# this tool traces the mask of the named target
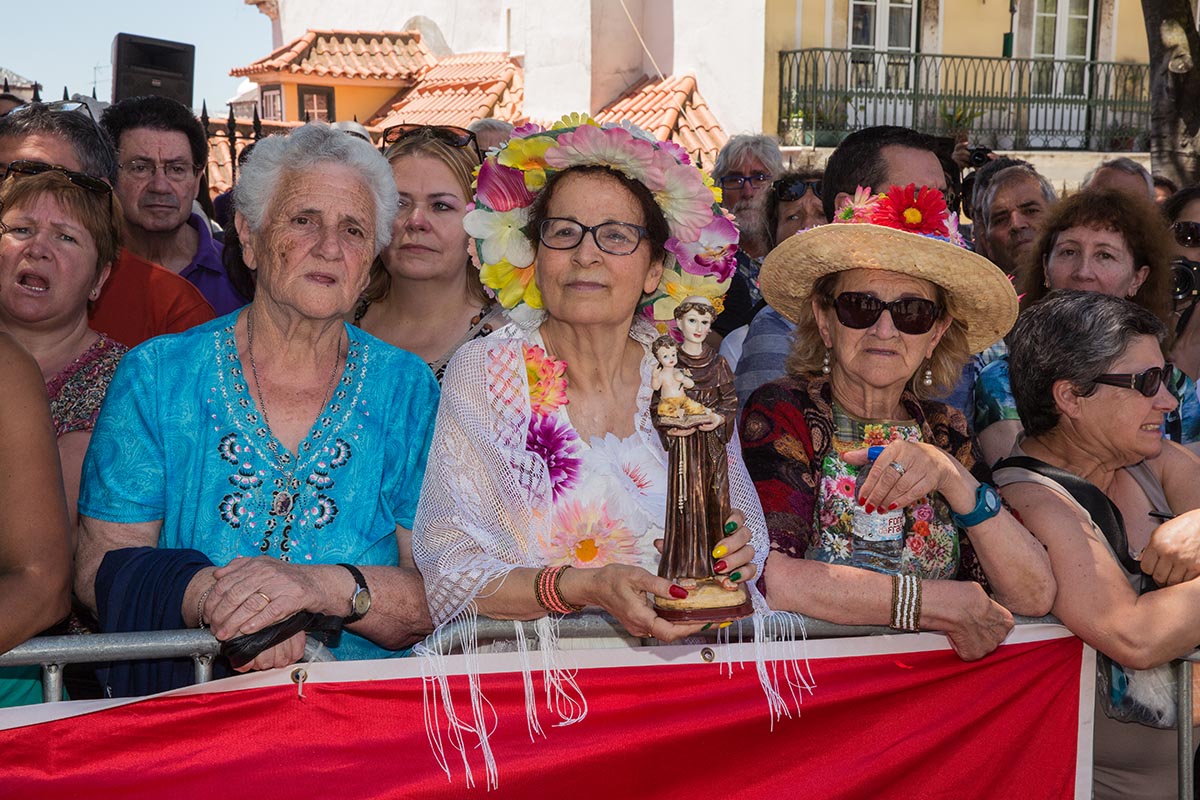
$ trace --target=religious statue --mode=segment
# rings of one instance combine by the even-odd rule
[[[652,351],[659,364],[652,373],[652,387],[655,391],[654,424],[668,453],[668,492],[664,547],[657,574],[688,589],[689,595],[684,600],[656,598],[657,614],[670,621],[725,621],[745,616],[753,611],[747,591],[742,587],[731,590],[728,579],[715,574],[712,550],[725,536],[724,526],[731,513],[726,445],[733,433],[737,404],[733,374],[723,357],[704,343],[717,312],[707,297],[687,297],[674,312],[683,340],[679,345],[668,335],[653,342]]]

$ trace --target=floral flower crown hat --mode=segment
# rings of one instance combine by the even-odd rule
[[[761,292],[769,304],[794,323],[809,305],[814,284],[823,276],[851,269],[879,269],[928,280],[943,290],[950,315],[965,325],[970,352],[979,352],[1002,338],[1015,322],[1019,301],[1008,277],[999,267],[968,249],[958,230],[957,216],[949,212],[941,191],[911,184],[905,187],[891,186],[885,193],[873,194],[869,188],[858,187],[853,199],[847,199],[836,213],[832,223],[804,230],[784,240],[766,257],[759,276]]]
[[[506,143],[488,153],[478,171],[474,207],[464,218],[465,231],[474,238],[483,282],[520,325],[533,326],[543,318],[541,295],[535,280],[536,266],[535,248],[526,231],[532,203],[551,175],[576,166],[605,166],[645,185],[652,193],[668,224],[670,236],[665,245],[668,254],[657,292],[642,299],[641,313],[664,329],[673,319],[673,310],[688,296],[699,295],[711,299],[719,314],[734,270],[739,231],[719,206],[720,192],[709,176],[693,164],[683,147],[669,141],[659,141],[630,122],[600,124],[585,114],[571,114],[546,129],[531,123],[517,128]]]

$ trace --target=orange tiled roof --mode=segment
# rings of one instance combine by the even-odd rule
[[[214,196],[232,187],[232,177],[230,145],[225,122],[214,122],[210,127],[212,131],[208,137],[209,151],[207,163],[207,172],[210,195]],[[237,130],[235,145],[238,154],[253,141],[253,121],[248,118],[237,118],[235,122]],[[278,133],[286,133],[303,123],[297,122],[260,121],[263,137]]]
[[[393,32],[333,31],[309,30],[302,36],[252,64],[232,69],[230,76],[253,76],[276,73],[312,75],[333,78],[375,79],[385,81],[408,81],[438,61],[423,43],[419,31]]]
[[[719,151],[728,138],[697,89],[696,79],[691,73],[678,76],[668,76],[662,79],[646,77],[636,83],[621,96],[598,111],[593,117],[599,122],[616,122],[627,119],[660,139],[670,139],[685,148],[698,165],[710,169]]]
[[[493,117],[515,123],[523,122],[523,70],[516,60],[505,54],[478,52],[452,55],[443,58],[421,75],[414,87],[403,89],[368,121],[369,126],[385,127],[400,123],[437,124],[465,126],[478,118]]]

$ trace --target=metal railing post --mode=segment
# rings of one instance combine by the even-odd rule
[[[63,688],[63,665],[59,663],[42,664],[42,679],[43,703],[58,702],[62,700]]]
[[[211,682],[213,674],[213,659],[212,655],[204,654],[199,654],[193,657],[195,681],[197,684]]]
[[[1177,683],[1177,717],[1179,793],[1180,800],[1191,800],[1194,796],[1194,773],[1192,701],[1192,674],[1193,666],[1191,660],[1185,659],[1179,663]]]

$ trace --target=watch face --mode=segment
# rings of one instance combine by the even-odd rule
[[[353,610],[355,615],[359,617],[365,615],[370,608],[371,604],[371,597],[370,592],[365,589],[362,589],[354,594],[353,603]]]
[[[985,506],[989,512],[998,512],[1001,507],[1001,499],[998,492],[994,488],[989,485],[985,491]]]

